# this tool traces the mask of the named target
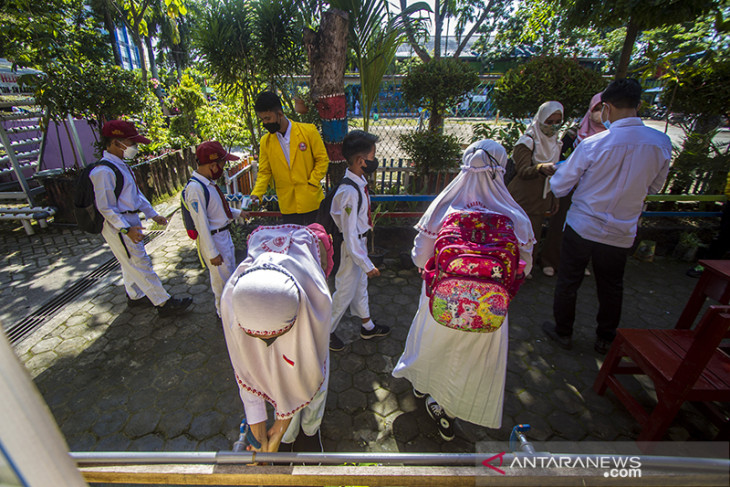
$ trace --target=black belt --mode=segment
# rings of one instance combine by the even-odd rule
[[[225,226],[216,230],[211,231],[210,234],[213,235],[217,233],[229,230],[229,229],[231,225],[230,223]]]
[[[141,211],[138,209],[136,210],[123,211],[120,213],[125,214],[137,214]]]
[[[360,239],[361,238],[365,238],[368,234],[371,231],[369,230],[361,234],[358,234],[358,238]]]

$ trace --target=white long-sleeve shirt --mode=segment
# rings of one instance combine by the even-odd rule
[[[550,182],[552,192],[558,197],[565,196],[577,185],[565,223],[585,239],[621,248],[630,248],[636,235],[637,224],[647,194],[659,192],[668,174],[672,148],[670,139],[667,135],[644,125],[639,117],[628,117],[612,123],[609,130],[596,134],[583,140],[565,163],[561,164]]]
[[[367,245],[367,239],[361,236],[372,228],[368,221],[369,195],[365,189],[367,182],[364,177],[356,175],[347,169],[344,176],[357,183],[358,190],[346,184],[340,185],[332,201],[330,213],[335,223],[343,234],[344,244],[356,265],[367,272],[375,268],[368,256]],[[358,191],[361,193],[362,204],[358,212]]]
[[[89,175],[94,187],[96,207],[108,223],[118,230],[131,226],[124,217],[122,213],[137,212],[142,211],[148,219],[158,215],[150,203],[138,188],[131,169],[122,159],[104,150],[102,159],[112,163],[118,168],[124,179],[123,187],[119,197],[115,196],[116,178],[115,172],[111,168],[101,165],[94,168]]]
[[[215,187],[215,183],[194,170],[192,177],[205,184],[209,193],[209,200],[207,205],[203,186],[195,181],[189,182],[186,187],[184,197],[198,233],[198,238],[201,252],[206,263],[220,254],[215,244],[211,231],[222,228],[233,221],[227,217],[219,194]],[[235,208],[231,208],[233,220],[240,216],[241,211]]]

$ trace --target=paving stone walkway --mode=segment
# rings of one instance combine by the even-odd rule
[[[193,242],[185,234],[177,213],[167,231],[148,245],[156,271],[172,295],[193,297],[193,305],[184,317],[160,319],[152,309],[128,308],[119,269],[68,305],[15,347],[53,413],[72,451],[158,450],[173,451],[230,450],[243,412],[205,270],[200,267]],[[357,319],[347,317],[337,330],[349,345],[343,352],[331,353],[332,366],[326,412],[322,429],[326,451],[474,452],[477,440],[507,441],[511,428],[518,423],[531,423],[533,440],[633,440],[640,431],[637,424],[611,393],[601,398],[590,389],[604,358],[593,351],[594,319],[597,308],[593,278],[587,278],[580,293],[573,350],[568,353],[544,339],[539,325],[550,317],[555,279],[538,274],[521,288],[510,309],[509,355],[503,427],[495,431],[460,421],[454,442],[442,442],[421,401],[413,396],[408,382],[389,375],[403,348],[422,282],[414,269],[401,269],[399,262],[387,262],[381,277],[370,281],[371,315],[394,330],[389,337],[366,341],[359,339]],[[0,226],[0,250],[4,256],[0,270],[2,318],[6,327],[62,290],[111,255],[98,238],[55,226],[29,237]],[[696,282],[684,275],[687,264],[659,257],[653,264],[628,259],[622,327],[672,327]],[[670,440],[710,439],[715,435],[711,425],[691,408],[684,408],[669,432]],[[650,405],[653,397],[648,383],[630,379],[632,385]]]

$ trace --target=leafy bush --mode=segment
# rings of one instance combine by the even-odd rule
[[[23,82],[31,86],[39,103],[48,108],[50,117],[59,122],[68,114],[88,120],[99,127],[106,121],[130,114],[140,113],[145,107],[144,94],[149,90],[140,77],[134,73],[113,65],[99,65],[88,63],[77,65],[70,64],[66,65],[58,63],[45,74],[25,76]]]
[[[473,134],[471,140],[472,143],[485,139],[491,139],[500,143],[505,149],[508,154],[512,154],[517,141],[524,133],[526,129],[526,125],[520,122],[511,122],[504,125],[491,125],[484,123],[479,123],[472,126]]]
[[[526,63],[510,70],[496,83],[494,93],[495,104],[502,114],[514,120],[520,120],[533,115],[543,102],[554,100],[563,104],[565,118],[576,118],[584,114],[593,95],[603,90],[608,82],[601,77],[600,73],[580,66],[575,59],[545,56],[534,58]]]
[[[418,176],[457,167],[461,152],[461,147],[457,137],[430,131],[401,134],[399,138],[399,146],[408,156],[415,167]]]
[[[196,110],[206,105],[207,101],[203,94],[200,86],[190,75],[186,73],[182,77],[178,85],[170,89],[169,102],[177,115],[170,120],[170,136],[172,147],[179,148],[197,144],[201,141],[196,129]]]
[[[429,130],[433,131],[440,130],[443,122],[442,115],[447,107],[453,106],[462,102],[465,96],[479,84],[478,74],[466,64],[456,59],[450,58],[438,58],[425,63],[412,66],[403,81],[402,88],[404,99],[409,106],[424,107],[430,111]]]
[[[666,105],[671,104],[672,109],[687,114],[701,115],[705,116],[730,115],[730,75],[730,61],[706,63],[685,67],[678,75],[679,85],[675,79],[668,83],[663,93],[662,102]]]
[[[237,146],[246,145],[250,136],[248,129],[244,126],[243,118],[240,112],[240,107],[231,106],[218,101],[214,101],[200,108],[196,111],[197,117],[196,129],[202,140],[215,140],[221,143],[225,148],[229,149],[233,146]]]

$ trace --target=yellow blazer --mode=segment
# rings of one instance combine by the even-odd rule
[[[276,134],[267,134],[261,139],[257,180],[251,194],[261,198],[268,188],[272,175],[280,209],[282,214],[305,213],[317,210],[324,195],[320,182],[327,172],[329,160],[322,138],[314,125],[290,121],[292,125],[290,136],[290,157],[291,165],[288,165]]]

